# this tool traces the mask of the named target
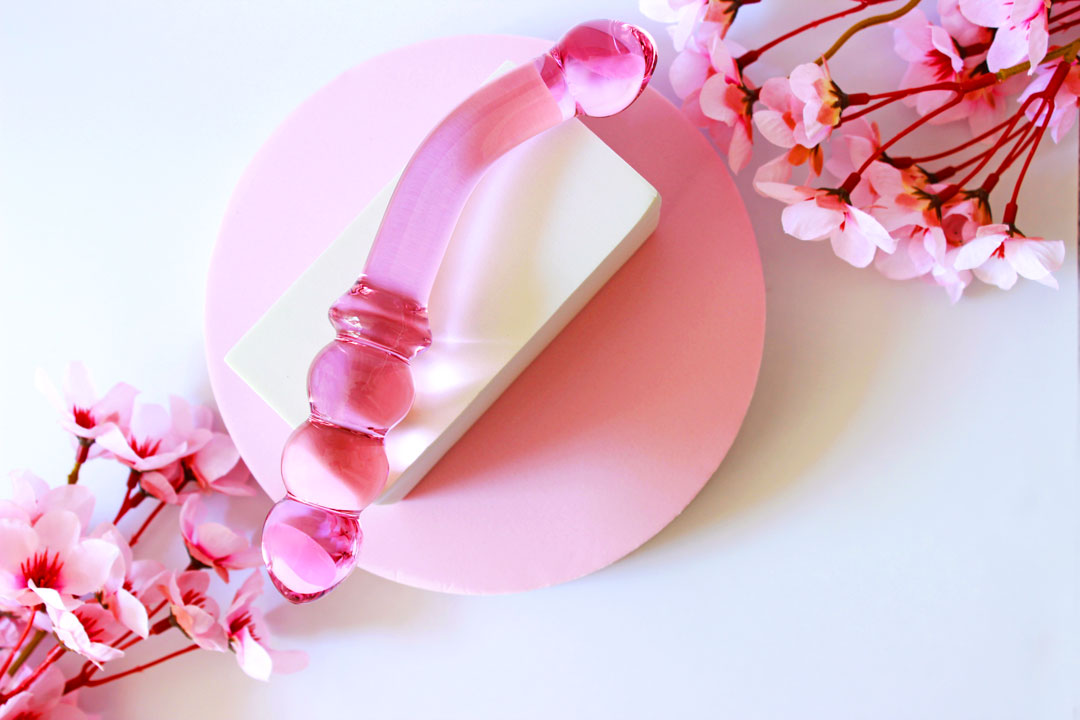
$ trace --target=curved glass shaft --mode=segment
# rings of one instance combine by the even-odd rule
[[[577,25],[548,53],[487,84],[452,111],[422,142],[404,171],[385,214],[361,278],[331,307],[329,316],[337,337],[316,356],[307,375],[311,417],[291,434],[283,450],[281,469],[288,495],[273,507],[264,525],[262,551],[272,581],[288,600],[305,603],[326,593],[346,577],[356,563],[362,536],[357,515],[382,492],[389,472],[383,437],[409,411],[414,396],[409,360],[431,343],[425,306],[454,227],[468,197],[486,169],[500,156],[528,139],[576,115],[605,116],[622,111],[641,94],[656,64],[655,49],[649,36],[632,25],[604,20]]]
[[[509,72],[485,86],[452,111],[426,138],[400,178],[369,254],[364,274],[373,284],[426,305],[438,269],[458,218],[471,192],[489,166],[507,151],[575,114],[575,108],[559,102],[545,83],[535,61]]]

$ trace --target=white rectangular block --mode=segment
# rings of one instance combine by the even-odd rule
[[[411,412],[386,438],[391,474],[380,503],[402,499],[648,237],[658,224],[660,200],[655,189],[579,121],[572,120],[522,145],[495,163],[472,194],[458,223],[428,304],[434,344],[412,362],[417,395]],[[329,306],[350,287],[360,273],[397,179],[388,184],[329,248],[315,261],[229,352],[225,361],[291,426],[299,425],[309,414],[306,387],[307,368],[319,350],[335,336],[326,316]]]

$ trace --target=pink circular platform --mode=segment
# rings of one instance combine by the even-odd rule
[[[737,190],[718,156],[672,104],[650,88],[625,114],[587,124],[658,189],[663,200],[660,228],[404,501],[365,510],[361,568],[398,582],[447,592],[488,593],[529,590],[577,578],[618,560],[655,535],[685,508],[716,470],[735,437],[751,399],[761,359],[765,313],[763,278],[753,232]],[[549,41],[509,36],[469,36],[435,40],[379,56],[345,73],[306,101],[281,126],[249,166],[232,199],[211,264],[207,291],[206,336],[210,378],[223,418],[253,474],[271,494],[282,493],[278,468],[281,448],[290,428],[223,363],[225,353],[403,165],[429,128],[505,60],[520,62],[546,51]]]

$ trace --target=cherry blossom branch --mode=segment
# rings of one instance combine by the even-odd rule
[[[175,658],[199,649],[199,645],[193,644],[152,661],[119,673],[95,680],[87,679],[80,684],[76,684],[72,689],[83,686],[91,687],[95,687],[138,673]],[[64,691],[68,691],[66,687]]]
[[[1030,165],[1047,128],[1055,106],[1055,96],[1068,74],[1070,67],[1070,63],[1060,62],[1044,93],[1044,101],[1035,115],[1038,126],[1035,132],[1034,140],[1014,185],[1013,192],[1007,205],[1003,222],[1008,225],[1013,226],[1015,221],[1016,207],[1019,191]],[[1037,122],[1044,118],[1042,122]]]
[[[894,144],[937,116],[958,104],[962,101],[964,94],[957,93],[951,100],[911,124],[891,139],[879,147],[875,152],[871,154],[861,166],[846,179],[840,189],[849,194],[858,184],[862,175],[874,161],[878,159]]]
[[[894,164],[900,164],[905,161],[910,164],[920,164],[937,160],[950,156],[982,141],[998,132],[1013,120],[1011,116],[996,125],[971,139],[946,150],[930,155],[908,158],[893,157]]]
[[[854,93],[847,95],[846,106],[855,106],[864,104],[872,100],[884,98],[881,102],[862,109],[854,113],[842,117],[841,122],[855,120],[901,99],[924,92],[949,90],[958,93],[962,96],[975,91],[995,84],[999,81],[994,73],[985,73],[960,82],[954,81],[946,81],[894,91],[885,92],[876,94],[860,93]]]
[[[1024,128],[1007,133],[992,146],[955,165],[946,166],[930,173],[936,181],[943,181],[952,177],[958,172],[977,162],[990,159],[1009,142],[1019,137],[1017,144],[1023,143],[1029,127]],[[966,179],[970,180],[972,176]]]
[[[754,62],[765,52],[785,41],[807,31],[837,19],[860,12],[870,6],[887,2],[892,0],[858,0],[856,6],[832,14],[807,23],[774,39],[755,49],[747,51],[738,57],[735,61],[740,71]]]
[[[26,625],[15,644],[11,648],[8,657],[0,667],[0,676],[7,672],[19,653],[22,645],[28,638],[33,627],[33,615],[27,620]]]
[[[905,5],[891,12],[863,19],[848,28],[816,62],[821,64],[832,58],[850,38],[862,30],[872,26],[886,23],[899,18],[911,11],[919,4],[922,0],[910,0]]]
[[[34,683],[44,672],[49,667],[53,664],[66,652],[66,648],[61,645],[55,645],[49,652],[37,668],[12,690],[6,694],[0,694],[0,702],[18,694],[24,691]]]
[[[18,670],[36,649],[47,635],[46,631],[42,630],[37,630],[31,640],[22,650],[17,658],[8,671],[8,676],[13,677]]]
[[[67,478],[67,484],[72,485],[77,484],[81,467],[87,460],[90,448],[95,440],[79,437],[74,466]]]
[[[1080,5],[1079,5],[1068,10],[1066,10],[1051,18],[1055,22],[1060,22],[1065,18],[1080,12]],[[1056,32],[1063,28],[1057,26],[1049,28],[1049,32]]]
[[[1080,37],[1065,45],[1054,49],[1047,53],[1039,65],[1044,64],[1060,58],[1075,59],[1078,50],[1080,50]],[[1028,71],[1030,68],[1030,61],[1026,61],[1010,67],[1000,70],[996,73],[998,77],[1002,81],[1013,75]]]
[[[135,507],[138,503],[133,501],[133,492],[138,485],[139,480],[141,476],[141,472],[133,468],[130,471],[126,486],[126,491],[120,507],[112,522],[114,526],[123,518],[126,513]]]
[[[1051,34],[1055,34],[1067,30],[1080,24],[1080,19],[1075,19],[1050,28],[1048,32]],[[1075,8],[1062,15],[1069,14],[1080,11],[1080,8]]]
[[[1068,71],[1068,64],[1062,62],[1046,89],[1029,97],[1021,106],[1017,113],[1012,118],[1005,134],[1009,135],[1020,118],[1024,116],[1029,105],[1036,100],[1045,101],[1048,92],[1056,93]],[[1005,141],[1001,140],[992,152],[987,154],[955,187],[963,187],[975,177],[985,166]],[[1014,153],[1009,153],[1000,167],[988,177],[983,189],[988,190],[997,182],[996,178],[1002,172],[1009,167],[1015,158],[1009,159]],[[1019,147],[1025,139],[1021,138],[1017,143]],[[1061,67],[1065,67],[1065,72],[1061,74]],[[990,183],[990,187],[986,187],[986,183]],[[1061,80],[1057,79],[1060,72]],[[1045,104],[1040,106],[1040,111]]]
[[[143,522],[131,538],[129,545],[134,546],[139,540],[145,531],[151,523],[160,513],[166,506],[166,503],[159,501],[158,504]]]

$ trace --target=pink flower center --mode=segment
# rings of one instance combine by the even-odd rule
[[[95,427],[96,423],[91,410],[83,408],[77,406],[73,406],[72,411],[75,422],[80,427],[89,429]]]
[[[940,51],[935,49],[926,53],[924,62],[931,71],[935,80],[942,81],[951,80],[955,79],[956,74],[953,69],[952,64],[952,59],[948,56]]]
[[[182,605],[189,606],[193,605],[205,609],[205,604],[207,599],[205,595],[195,590],[188,590],[182,593],[181,599]]]
[[[131,449],[139,458],[146,458],[155,454],[161,443],[161,440],[155,440],[145,439],[141,441],[131,439]]]
[[[60,560],[59,553],[50,554],[46,552],[36,553],[22,562],[20,566],[20,571],[28,585],[31,580],[38,587],[45,587],[52,588],[57,585],[63,565]]]
[[[79,620],[87,634],[90,641],[95,642],[99,642],[103,640],[105,636],[105,630],[97,620],[86,616],[85,613],[77,611],[74,613]]]
[[[258,643],[259,639],[255,629],[250,613],[245,612],[233,619],[229,626],[229,632],[230,636],[236,636],[246,627],[254,640]]]

